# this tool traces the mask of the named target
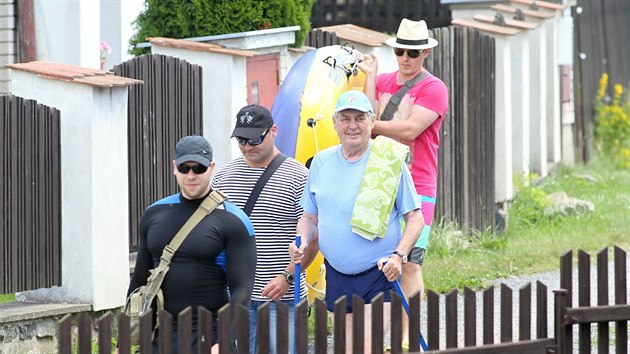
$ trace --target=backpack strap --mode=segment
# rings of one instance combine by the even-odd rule
[[[422,70],[420,74],[413,78],[405,82],[401,87],[390,99],[379,119],[383,121],[388,121],[392,119],[402,99],[407,92],[418,83],[426,78],[430,76],[427,70]]]
[[[279,153],[272,160],[258,180],[251,193],[243,209],[243,210],[247,216],[250,216],[254,206],[263,188],[266,183],[276,170],[283,162],[287,157],[285,154]]]

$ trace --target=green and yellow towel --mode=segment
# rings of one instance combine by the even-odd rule
[[[389,220],[397,194],[403,167],[409,153],[409,147],[384,136],[378,136],[373,143],[357,198],[355,204],[350,222],[353,232],[371,241],[378,237],[384,237],[387,229]]]

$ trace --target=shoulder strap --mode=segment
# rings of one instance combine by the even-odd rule
[[[190,232],[203,218],[209,214],[227,198],[225,194],[218,190],[214,190],[207,196],[193,214],[182,227],[168,245],[164,248],[158,268],[164,265],[168,266],[169,265],[174,254],[183,242]]]
[[[391,97],[388,103],[380,117],[380,120],[387,121],[392,119],[402,99],[407,92],[414,86],[419,82],[430,76],[427,70],[423,70],[420,74],[413,78],[409,80],[393,95]]]
[[[248,217],[250,215],[261,191],[266,183],[276,170],[288,156],[280,153],[274,157],[274,158],[264,171],[260,178],[259,178],[250,195],[243,210]]]

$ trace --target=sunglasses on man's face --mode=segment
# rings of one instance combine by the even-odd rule
[[[206,172],[208,168],[208,166],[204,166],[199,164],[192,166],[184,164],[179,164],[178,166],[177,164],[177,169],[180,173],[184,174],[188,174],[191,169],[195,174],[202,174]]]
[[[395,55],[400,57],[403,56],[406,51],[408,57],[414,59],[418,57],[424,50],[423,48],[422,50],[410,49],[394,48],[394,51]]]
[[[270,130],[266,130],[262,135],[258,137],[253,139],[249,139],[241,137],[236,137],[237,140],[239,144],[243,146],[247,144],[248,143],[252,146],[256,146],[261,144],[266,136]]]

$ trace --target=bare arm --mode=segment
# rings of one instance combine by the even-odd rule
[[[364,92],[369,99],[373,107],[373,110],[376,115],[379,110],[379,103],[375,96],[376,88],[376,80],[378,68],[378,61],[376,56],[372,54],[364,54],[362,57],[362,61],[358,64],[359,68],[366,74],[366,81],[364,89]]]
[[[423,218],[420,209],[416,209],[404,215],[406,225],[402,237],[395,250],[403,254],[409,254],[416,242],[424,225]],[[377,264],[389,281],[393,282],[400,276],[402,269],[402,260],[396,256],[380,260]]]
[[[302,236],[300,249],[293,243],[289,246],[289,251],[292,261],[297,264],[305,264],[304,269],[310,264],[319,250],[318,243],[318,234],[317,229],[318,219],[317,215],[304,212],[298,223],[296,230],[296,233]]]

